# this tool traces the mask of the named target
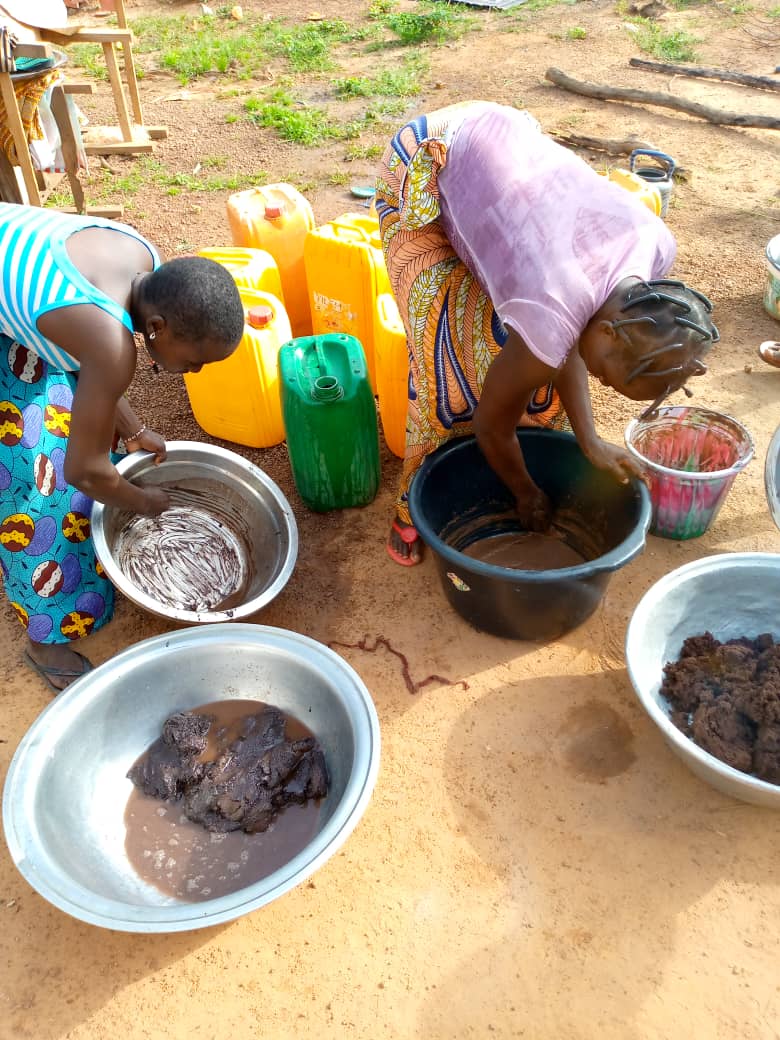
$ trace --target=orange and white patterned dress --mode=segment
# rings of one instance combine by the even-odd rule
[[[507,333],[488,296],[451,244],[441,223],[437,177],[446,162],[448,142],[470,103],[459,104],[419,117],[404,126],[392,139],[382,158],[377,180],[376,203],[390,283],[405,327],[409,352],[409,400],[407,416],[405,455],[397,506],[399,517],[411,524],[407,502],[408,486],[425,457],[452,437],[471,434],[472,420],[490,363],[506,341]],[[566,415],[552,384],[536,390],[520,422],[561,428],[567,425]]]

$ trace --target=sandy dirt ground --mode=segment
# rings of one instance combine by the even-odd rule
[[[680,242],[676,273],[713,297],[722,336],[707,376],[696,381],[696,402],[728,412],[746,422],[757,450],[708,534],[686,544],[650,537],[643,556],[614,576],[600,608],[582,627],[549,646],[510,642],[475,632],[447,607],[431,560],[410,571],[395,567],[383,550],[400,463],[383,448],[382,491],[366,509],[318,516],[306,511],[293,487],[285,449],[247,453],[288,493],[301,529],[300,557],[288,588],[255,621],[346,644],[381,637],[407,658],[415,681],[434,673],[451,679],[411,694],[402,680],[399,659],[385,649],[341,651],[369,687],[379,712],[383,742],[381,770],[373,799],[360,825],[340,852],[304,884],[264,909],[224,927],[171,936],[112,933],[75,921],[46,903],[18,875],[4,846],[0,850],[0,1032],[1,1040],[217,1040],[254,1037],[411,1038],[524,1037],[532,1040],[643,1040],[694,1038],[772,1040],[780,1035],[777,960],[780,906],[777,815],[730,800],[696,779],[671,753],[633,695],[622,645],[633,607],[653,582],[678,565],[712,553],[780,549],[765,500],[762,475],[766,446],[780,419],[780,373],[757,360],[756,346],[780,331],[762,307],[764,248],[780,228],[777,132],[715,127],[681,114],[574,98],[542,82],[548,64],[596,81],[665,89],[731,110],[777,113],[777,96],[708,81],[662,79],[627,68],[636,48],[610,3],[553,7],[530,17],[524,32],[501,34],[485,11],[485,30],[431,53],[433,76],[409,114],[472,95],[525,104],[549,128],[612,137],[634,133],[673,154],[690,173],[675,189],[668,222]],[[166,101],[176,82],[153,74],[142,83],[148,121],[171,128],[157,155],[169,167],[190,171],[203,156],[229,154],[239,169],[262,168],[277,180],[304,170],[318,221],[355,207],[343,189],[329,184],[323,173],[344,159],[336,152],[280,147],[270,133],[220,118],[236,102],[199,83],[195,100]],[[196,246],[228,244],[224,194],[167,195],[150,190],[127,201],[126,215],[169,256]],[[20,632],[8,608],[0,619],[0,766],[4,774],[16,746],[50,697],[39,680],[21,665]],[[778,61],[780,47],[761,46],[723,6],[694,8],[703,63],[767,75]],[[191,417],[183,387],[173,376],[156,381],[143,369],[132,391],[140,412],[171,439],[206,439]],[[84,646],[96,663],[170,626],[122,600],[113,622]],[[599,428],[617,441],[636,407],[598,389],[593,393]],[[318,11],[338,15],[356,6],[324,0]],[[586,28],[585,40],[560,38],[569,24]],[[180,13],[197,4],[135,4]],[[357,184],[371,175],[370,162],[352,167]],[[666,14],[667,30],[682,16]]]

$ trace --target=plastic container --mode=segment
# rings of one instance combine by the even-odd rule
[[[356,337],[362,344],[366,357],[370,382],[375,393],[377,388],[374,337],[374,316],[377,296],[391,291],[382,249],[378,218],[370,214],[345,213],[338,218],[310,231],[304,243],[304,257],[314,335],[339,332]]]
[[[406,423],[408,406],[409,354],[405,330],[393,296],[388,293],[382,293],[376,299],[374,337],[377,393],[379,411],[385,440],[391,452],[402,459],[405,455]]]
[[[412,521],[434,557],[444,594],[452,607],[475,628],[506,638],[551,642],[585,621],[600,604],[613,573],[630,562],[643,550],[651,513],[649,493],[641,481],[633,478],[625,485],[589,464],[572,434],[522,426],[516,431],[530,474],[556,506],[570,515],[577,544],[571,543],[586,560],[580,565],[546,570],[524,570],[499,566],[470,557],[463,550],[476,539],[494,534],[493,517],[501,516],[521,534],[511,493],[488,465],[473,436],[454,438],[426,458],[412,482],[408,498]]]
[[[605,176],[608,180],[637,195],[638,199],[653,213],[657,216],[661,216],[662,204],[661,194],[657,186],[649,183],[637,174],[623,169],[614,168],[599,172],[601,176]]]
[[[271,293],[284,304],[284,298],[278,266],[272,255],[264,249],[233,246],[201,249],[198,255],[218,262],[229,270],[240,292],[245,289]]]
[[[278,356],[281,346],[292,338],[290,324],[281,300],[271,294],[244,288],[242,292],[246,321],[243,338],[232,355],[224,360],[204,366],[200,372],[183,374],[185,385],[195,419],[205,432],[221,439],[251,447],[265,448],[280,444],[285,437],[279,389]]]
[[[753,457],[754,447],[751,435],[737,420],[725,414],[701,408],[678,406],[658,408],[655,416],[644,420],[636,419],[629,423],[624,435],[627,447],[643,464],[648,475],[653,512],[651,532],[662,537],[684,540],[703,535],[716,517],[737,475]]]
[[[265,250],[272,255],[278,267],[282,284],[283,298],[294,336],[308,335],[312,331],[302,247],[307,234],[316,224],[309,201],[291,185],[283,182],[232,194],[227,201],[227,214],[234,245]]]
[[[660,216],[665,219],[668,209],[669,202],[674,186],[673,176],[676,168],[676,163],[674,159],[665,153],[656,150],[636,149],[629,156],[629,166],[630,172],[634,173],[657,188],[661,197],[661,205]],[[650,165],[644,164],[637,168],[636,162],[639,157],[644,157],[654,160]]]
[[[767,278],[764,296],[764,306],[766,310],[773,318],[780,320],[780,234],[770,240],[766,249],[766,258]]]
[[[373,500],[379,488],[380,470],[376,406],[368,379],[364,352],[356,338],[343,334],[295,338],[282,346],[279,355],[282,407],[291,467],[297,489],[306,506],[318,512],[365,505]]]

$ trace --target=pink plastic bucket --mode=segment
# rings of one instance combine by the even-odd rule
[[[703,534],[714,520],[738,472],[746,466],[755,453],[751,434],[738,422],[725,414],[701,408],[680,406],[666,406],[658,409],[653,417],[643,420],[636,419],[629,423],[625,433],[627,447],[643,464],[647,473],[653,511],[650,532],[659,536],[681,540],[697,537]]]

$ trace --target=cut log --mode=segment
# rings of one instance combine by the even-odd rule
[[[552,131],[548,134],[561,144],[568,146],[606,152],[611,155],[630,155],[635,149],[656,150],[656,146],[648,142],[633,138],[617,140],[586,136],[563,132]]]
[[[634,57],[629,60],[629,66],[655,72],[698,78],[713,79],[736,83],[756,88],[780,92],[780,80],[722,69],[656,62]]]
[[[601,100],[610,100],[623,101],[669,108],[695,116],[717,125],[760,128],[765,129],[780,129],[780,119],[768,116],[741,114],[716,109],[669,94],[651,92],[629,88],[621,88],[578,81],[556,68],[549,68],[545,74],[545,78],[561,88],[576,94]]]

